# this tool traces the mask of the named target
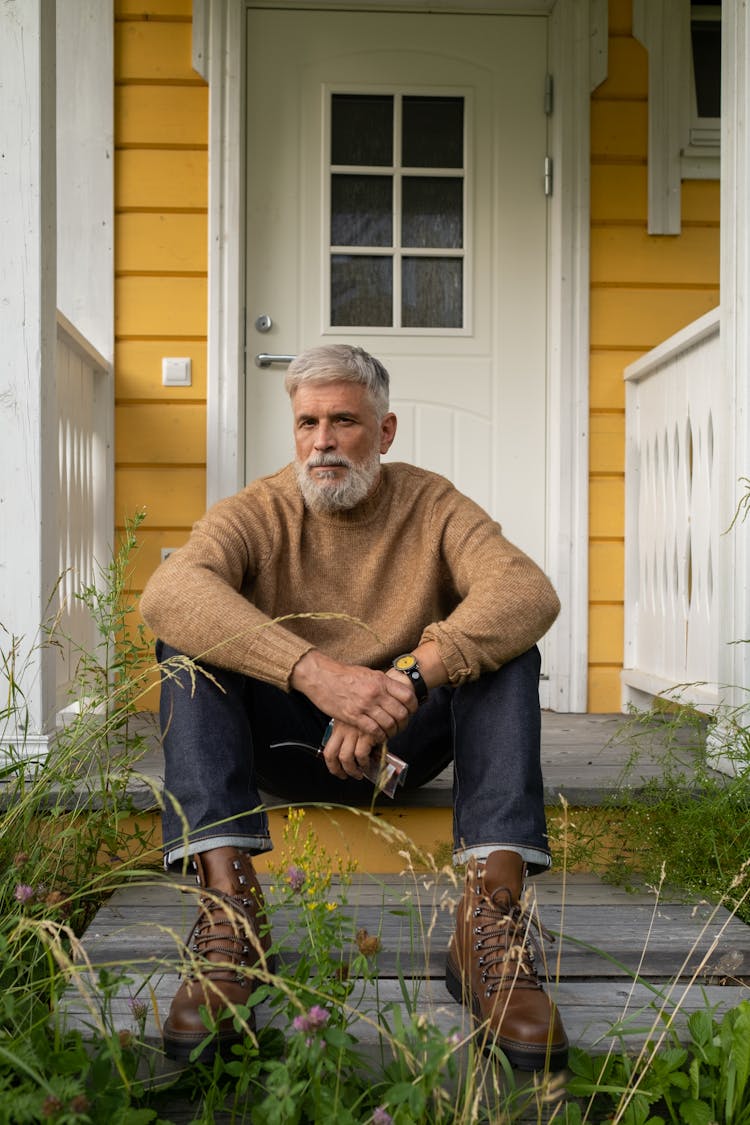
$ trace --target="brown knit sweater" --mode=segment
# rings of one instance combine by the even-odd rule
[[[403,463],[386,463],[375,493],[354,510],[319,515],[305,509],[292,466],[250,484],[242,492],[215,505],[195,526],[187,544],[171,555],[151,577],[141,598],[142,615],[155,634],[179,651],[288,689],[290,674],[299,658],[313,646],[344,662],[385,669],[393,658],[427,640],[434,641],[452,682],[457,684],[494,669],[532,646],[554,622],[560,604],[548,579],[532,560],[503,537],[499,525],[443,477]],[[301,615],[278,623],[273,618]]]

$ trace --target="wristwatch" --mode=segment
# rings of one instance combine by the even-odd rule
[[[409,678],[414,688],[418,703],[421,704],[427,699],[428,689],[424,679],[421,673],[417,659],[413,653],[407,653],[399,656],[393,660],[392,665],[395,669],[404,674]]]

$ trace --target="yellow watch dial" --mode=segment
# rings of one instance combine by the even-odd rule
[[[406,654],[397,658],[393,663],[395,668],[400,671],[404,672],[408,671],[416,665],[417,663],[416,657],[412,654]]]

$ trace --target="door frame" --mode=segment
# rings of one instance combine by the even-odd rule
[[[554,187],[550,201],[548,259],[548,407],[547,542],[551,545],[547,569],[562,601],[561,614],[547,641],[548,677],[543,704],[556,712],[586,712],[587,700],[588,624],[589,266],[590,91],[606,76],[607,0],[445,0],[444,10],[461,13],[533,14],[549,17],[549,68],[555,79],[555,105],[550,120],[550,151],[554,172]],[[245,23],[252,0],[193,0],[193,66],[209,82],[209,240],[207,433],[207,504],[244,487],[245,264],[244,211]],[[365,0],[264,0],[264,6],[346,9],[372,6]],[[391,0],[388,8],[418,11],[435,7],[435,0]]]

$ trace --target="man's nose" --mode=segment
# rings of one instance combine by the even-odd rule
[[[315,440],[314,444],[316,449],[322,451],[332,449],[335,445],[335,434],[334,427],[327,422],[321,421],[316,429]]]

